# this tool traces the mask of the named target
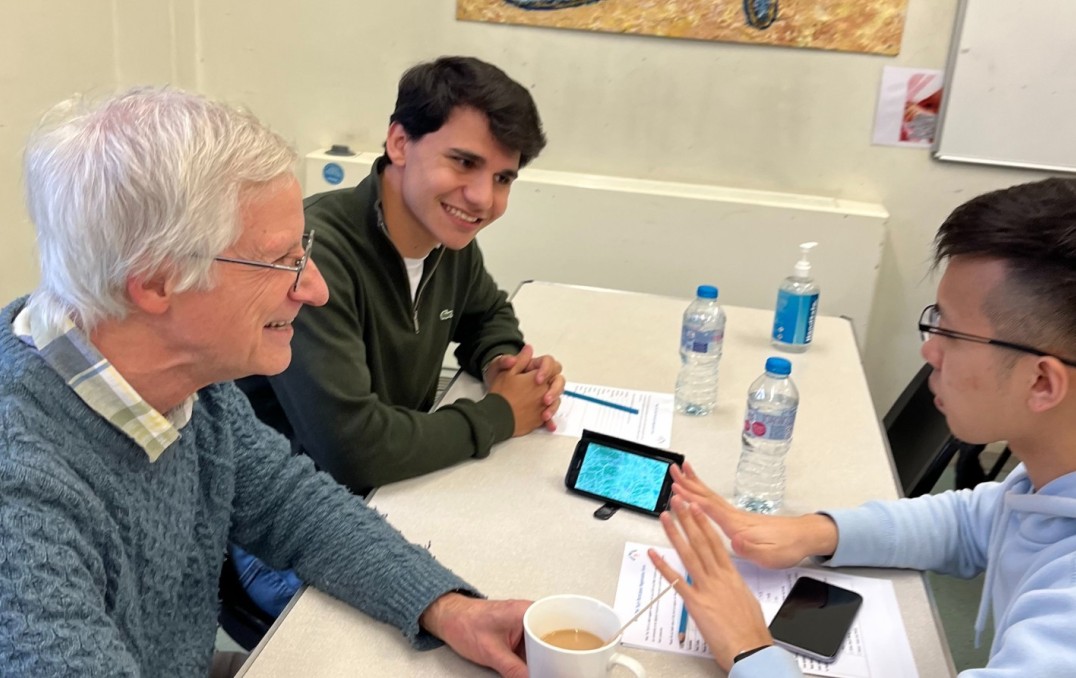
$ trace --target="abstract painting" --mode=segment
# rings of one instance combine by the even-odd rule
[[[899,52],[908,0],[457,0],[457,19],[463,20],[703,40],[727,41],[893,55]]]

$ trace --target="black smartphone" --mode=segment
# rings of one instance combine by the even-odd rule
[[[861,594],[806,576],[798,578],[768,628],[776,643],[790,650],[827,663],[834,661],[850,629],[863,601]]]
[[[672,479],[668,469],[674,464],[682,464],[685,459],[682,455],[591,431],[584,430],[573,455],[565,479],[565,484],[572,491],[622,507],[656,516],[666,509],[672,492]]]

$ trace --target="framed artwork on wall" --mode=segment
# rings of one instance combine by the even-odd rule
[[[899,52],[908,0],[457,0],[457,19],[461,20],[667,37],[700,40],[726,41],[892,55]]]

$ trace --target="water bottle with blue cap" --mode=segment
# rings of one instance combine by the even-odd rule
[[[734,503],[741,508],[758,513],[775,513],[781,506],[785,490],[785,457],[790,447],[799,399],[798,390],[790,378],[791,364],[789,360],[781,357],[769,357],[765,364],[765,372],[753,382],[748,392],[744,426],[742,434],[742,451],[735,478]]]
[[[675,390],[675,407],[678,412],[696,416],[708,415],[717,403],[718,368],[721,357],[726,320],[725,312],[717,302],[718,289],[711,285],[700,285],[697,289],[697,297],[685,310],[682,320],[680,347],[681,367],[678,375]]]

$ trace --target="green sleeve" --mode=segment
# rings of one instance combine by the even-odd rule
[[[491,359],[502,354],[516,355],[523,347],[523,338],[514,310],[505,293],[496,284],[485,268],[483,258],[476,244],[469,249],[470,259],[469,273],[470,277],[468,303],[452,340],[460,343],[454,354],[463,369],[478,379],[482,378],[482,370]]]
[[[463,399],[430,413],[389,405],[373,392],[362,323],[356,297],[359,285],[352,272],[360,263],[347,257],[347,248],[320,242],[315,261],[329,285],[330,297],[326,306],[317,309],[317,322],[295,322],[291,366],[283,373],[269,380],[305,452],[333,477],[356,492],[363,493],[374,487],[438,470],[469,458],[488,456],[493,445],[512,436],[515,422],[509,404],[499,395],[491,394],[477,401]],[[474,343],[489,352],[495,345]],[[475,361],[481,355],[472,349]]]

